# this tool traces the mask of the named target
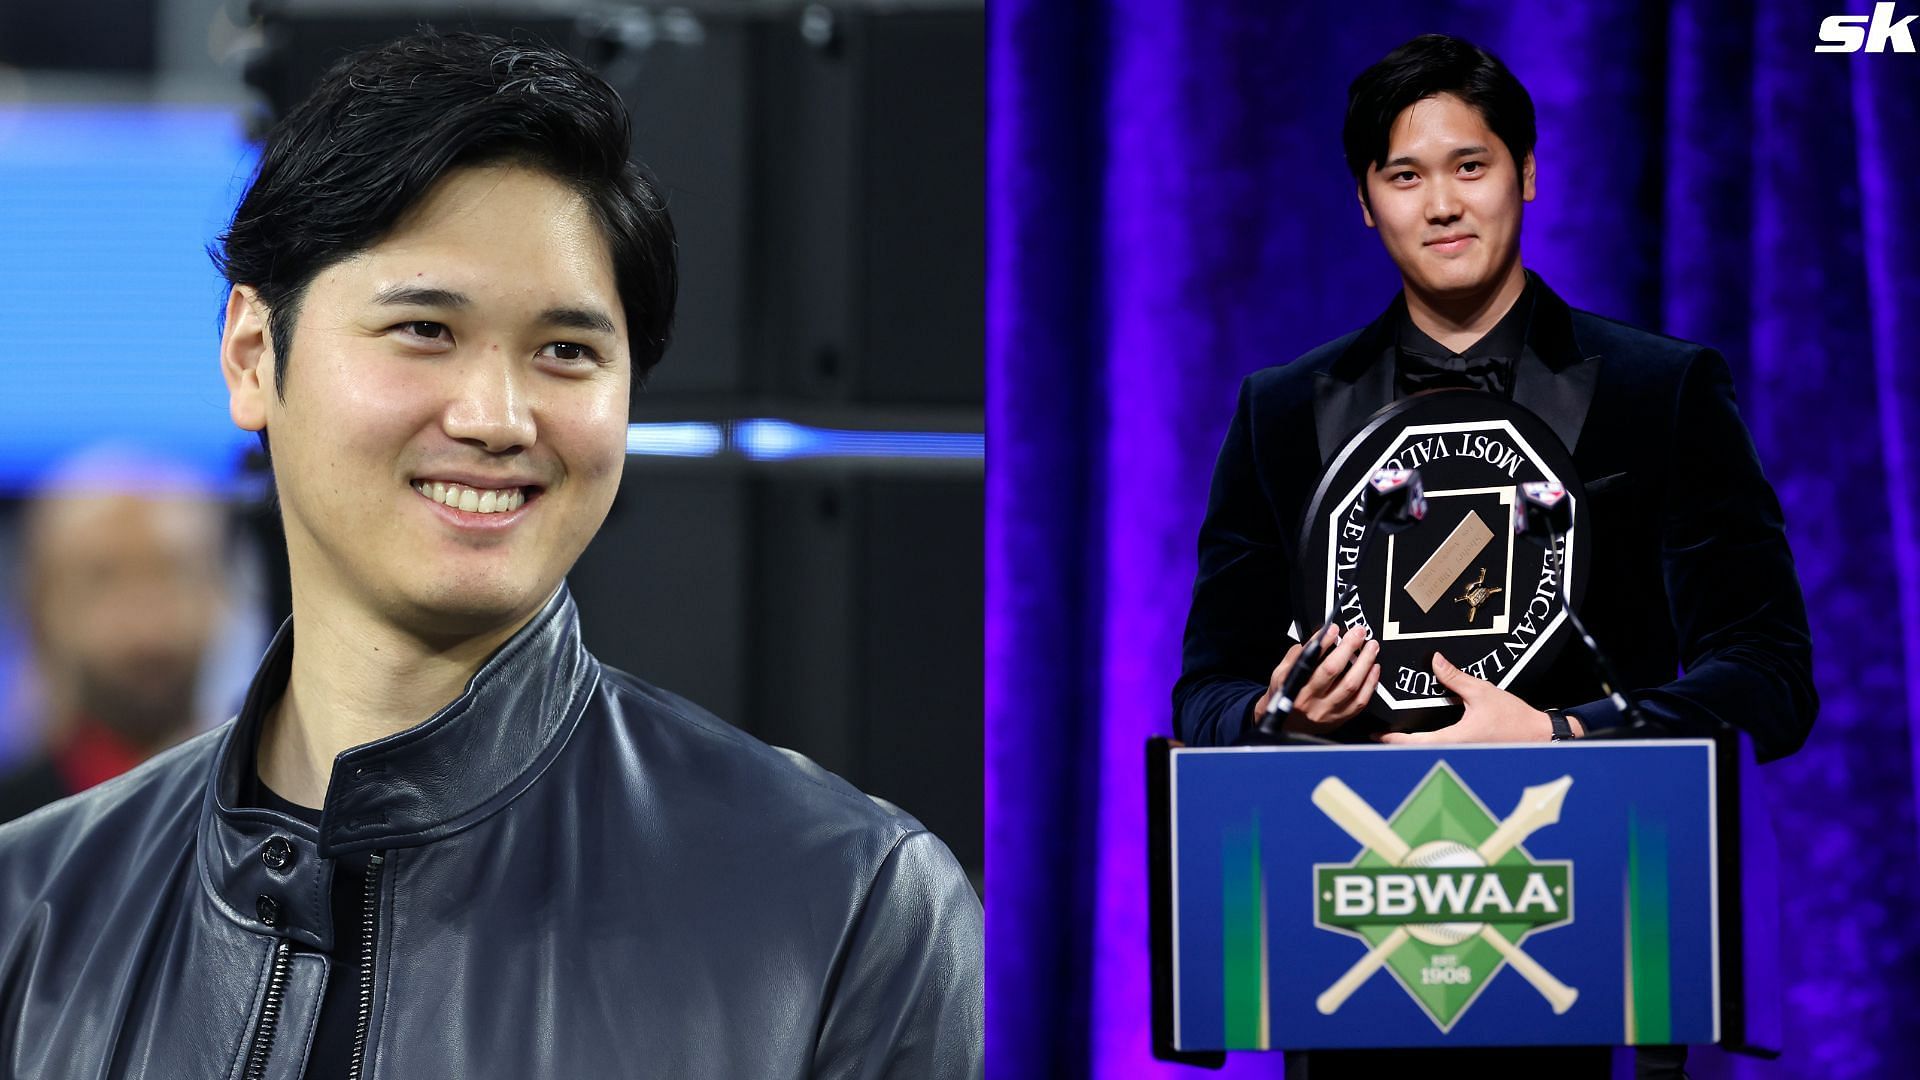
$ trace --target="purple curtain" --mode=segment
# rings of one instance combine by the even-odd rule
[[[1148,1057],[1143,740],[1166,732],[1206,484],[1240,378],[1365,323],[1399,287],[1391,262],[1361,221],[1338,141],[1347,84],[1362,68],[1414,34],[1437,30],[1468,36],[1499,54],[1531,90],[1539,113],[1539,200],[1527,208],[1524,259],[1574,305],[1721,348],[1733,364],[1744,414],[1783,503],[1813,624],[1822,712],[1805,750],[1763,772],[1783,855],[1787,1057],[1771,1064],[1696,1053],[1694,1076],[1912,1076],[1920,1061],[1920,837],[1916,837],[1915,680],[1920,679],[1920,351],[1905,341],[1899,315],[1920,310],[1920,54],[1815,54],[1821,19],[1849,5],[1682,3],[1288,5],[1259,0],[997,0],[990,5],[988,631],[989,1056],[994,1077],[1139,1077],[1183,1074]],[[1246,1056],[1226,1076],[1278,1076],[1279,1061]]]

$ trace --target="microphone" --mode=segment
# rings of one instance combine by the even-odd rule
[[[1596,676],[1604,693],[1633,729],[1652,727],[1634,703],[1616,688],[1618,681],[1609,659],[1570,605],[1565,570],[1561,555],[1563,538],[1572,527],[1572,503],[1564,486],[1558,482],[1536,481],[1520,484],[1514,513],[1513,528],[1517,537],[1545,548],[1553,564],[1558,603],[1593,659]]]
[[[1364,564],[1374,538],[1379,533],[1399,533],[1411,528],[1424,518],[1427,506],[1418,469],[1378,469],[1361,490],[1361,509],[1365,522],[1354,567],[1355,578]],[[1258,725],[1261,736],[1276,738],[1280,736],[1282,723],[1291,712],[1300,691],[1321,659],[1327,631],[1333,627],[1340,597],[1336,571],[1335,583],[1326,616],[1319,629],[1304,642],[1302,651],[1283,683],[1280,693],[1272,698]]]

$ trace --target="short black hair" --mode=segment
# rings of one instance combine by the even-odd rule
[[[1472,43],[1451,35],[1426,34],[1407,41],[1361,73],[1350,85],[1343,140],[1347,164],[1365,200],[1367,172],[1385,165],[1392,125],[1403,110],[1416,102],[1442,94],[1454,95],[1476,110],[1506,146],[1518,168],[1536,144],[1536,122],[1533,101],[1524,86],[1494,54]]]
[[[268,326],[278,362],[275,391],[282,399],[293,331],[305,290],[320,272],[377,244],[451,169],[514,162],[541,170],[578,192],[588,204],[610,248],[618,293],[626,315],[636,389],[660,360],[669,340],[677,292],[675,237],[671,219],[652,179],[631,159],[631,121],[616,91],[584,64],[554,47],[477,33],[422,30],[354,54],[331,66],[313,91],[269,132],[257,170],[228,227],[209,251],[228,284],[252,286],[268,310]]]

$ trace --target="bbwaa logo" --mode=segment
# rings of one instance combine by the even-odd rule
[[[1531,933],[1572,923],[1572,862],[1534,860],[1521,845],[1535,831],[1557,823],[1572,777],[1525,789],[1513,813],[1498,820],[1443,761],[1435,766],[1389,818],[1383,818],[1340,779],[1327,777],[1312,792],[1312,802],[1364,848],[1349,864],[1315,864],[1316,926],[1360,938],[1369,949],[1315,1001],[1321,1014],[1331,1014],[1384,965],[1443,1032],[1447,1032],[1503,966],[1509,966],[1539,991],[1556,1014],[1564,1013],[1579,996],[1520,948]]]
[[[1894,52],[1912,53],[1916,51],[1909,26],[1918,16],[1909,15],[1894,22],[1895,2],[1881,2],[1876,4],[1872,15],[1835,15],[1824,18],[1820,25],[1820,41],[1827,44],[1816,45],[1815,52],[1857,52],[1882,53],[1891,45]]]

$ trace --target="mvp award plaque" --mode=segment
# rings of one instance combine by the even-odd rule
[[[1572,631],[1561,608],[1559,574],[1565,568],[1568,603],[1579,606],[1587,573],[1589,525],[1571,455],[1542,419],[1509,401],[1474,390],[1441,390],[1412,395],[1381,410],[1334,457],[1308,506],[1297,568],[1295,616],[1302,628],[1318,627],[1330,609],[1342,628],[1361,624],[1380,645],[1381,678],[1369,711],[1393,730],[1428,730],[1457,721],[1462,706],[1443,692],[1430,660],[1436,651],[1466,672],[1526,698],[1530,675],[1537,678]],[[1426,514],[1414,527],[1362,542],[1368,527],[1361,492],[1379,469],[1418,469],[1426,500]],[[1546,545],[1517,536],[1514,524],[1520,484],[1542,481],[1562,484],[1571,505],[1571,526]]]

